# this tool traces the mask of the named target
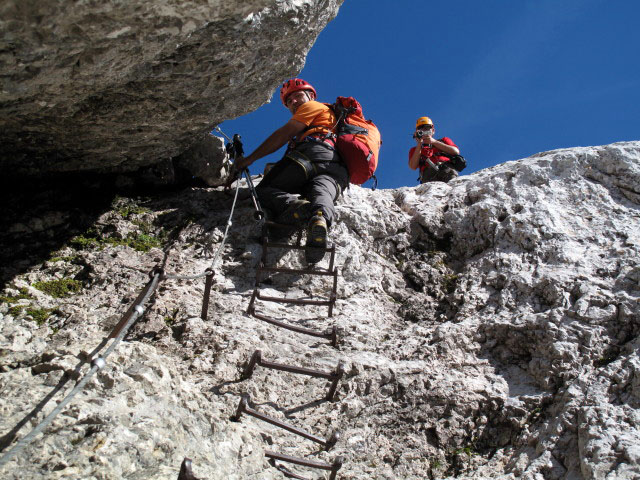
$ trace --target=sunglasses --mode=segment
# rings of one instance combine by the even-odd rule
[[[432,130],[433,128],[433,126],[431,125],[424,125],[419,127],[418,126],[417,130]]]

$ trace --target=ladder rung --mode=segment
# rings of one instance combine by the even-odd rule
[[[338,274],[336,270],[331,271],[311,269],[293,269],[281,267],[269,267],[259,266],[258,271],[279,273],[302,274],[318,275],[327,276],[334,276]]]
[[[260,293],[257,293],[255,298],[260,300],[265,301],[280,303],[285,303],[299,305],[329,306],[331,306],[334,302],[334,300],[308,300],[295,298],[279,297],[261,296]]]
[[[265,450],[265,456],[277,460],[298,465],[325,470],[332,470],[333,465],[325,462],[310,460],[303,458],[296,457],[267,450]]]
[[[274,462],[277,460],[282,462],[286,462],[308,467],[331,471],[331,474],[328,480],[335,480],[338,472],[341,468],[344,462],[344,460],[342,456],[337,457],[332,464],[314,460],[309,460],[305,458],[296,457],[267,450],[265,450],[265,456]]]
[[[270,247],[277,248],[285,248],[295,250],[304,250],[306,247],[303,245],[298,245],[283,243],[277,243],[265,242],[264,246],[268,248]],[[325,252],[331,252],[333,249],[333,247],[324,247],[326,248],[318,247],[312,247],[321,250]]]
[[[289,229],[293,231],[299,231],[304,229],[305,227],[304,226],[300,226],[288,224],[279,223],[271,220],[267,220],[263,223],[268,227],[273,227],[284,228]]]
[[[337,344],[337,329],[335,326],[329,331],[322,332],[284,322],[256,312],[253,308],[249,313],[256,318],[279,327],[305,334],[311,336],[330,339]]]

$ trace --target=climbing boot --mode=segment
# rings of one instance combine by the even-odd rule
[[[327,240],[328,228],[327,223],[321,211],[318,211],[309,221],[307,233],[307,239],[305,247],[305,259],[308,264],[314,264],[320,262],[323,258],[325,254],[325,249],[327,245]]]
[[[277,217],[275,221],[278,223],[300,227],[306,224],[311,217],[311,204],[308,200],[298,199],[289,203],[286,209],[279,215]]]

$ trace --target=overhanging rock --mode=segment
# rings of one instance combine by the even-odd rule
[[[0,98],[0,165],[4,171],[31,175],[49,172],[91,171],[106,172],[134,171],[175,157],[201,141],[215,125],[250,112],[267,102],[276,86],[302,68],[307,53],[319,33],[337,13],[342,0],[250,0],[241,2],[207,1],[117,2],[113,1],[82,3],[7,0],[0,7],[0,68],[4,72]]]

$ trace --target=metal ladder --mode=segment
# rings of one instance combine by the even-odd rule
[[[322,306],[328,307],[328,317],[332,317],[337,294],[337,284],[338,270],[335,266],[335,245],[323,249],[329,254],[329,266],[325,269],[315,267],[303,268],[289,268],[267,265],[268,249],[304,250],[305,247],[301,245],[302,229],[298,229],[295,244],[269,241],[269,228],[292,228],[288,226],[266,221],[263,226],[262,239],[262,256],[256,272],[255,287],[248,306],[247,313],[255,318],[278,327],[306,335],[329,339],[332,346],[337,346],[339,339],[336,325],[325,331],[314,330],[270,317],[256,310],[257,302],[271,302],[284,304]],[[332,277],[332,285],[327,299],[321,300],[267,296],[260,293],[260,285],[265,273],[281,273],[295,275],[312,275]],[[256,366],[319,378],[332,381],[328,392],[324,399],[329,401],[334,399],[339,381],[344,376],[344,365],[340,362],[333,372],[325,372],[314,369],[264,361],[260,350],[256,350],[244,370],[241,379],[245,380],[250,378]],[[244,413],[303,437],[321,445],[327,450],[331,449],[339,439],[339,433],[335,431],[327,438],[317,436],[302,429],[268,416],[249,407],[250,399],[248,395],[243,395],[235,413],[231,418],[234,421],[239,421]],[[330,471],[329,480],[335,480],[344,461],[343,457],[337,457],[333,463],[328,463],[267,451],[265,455],[273,466],[290,478],[305,479],[275,461],[290,463],[323,470]]]

